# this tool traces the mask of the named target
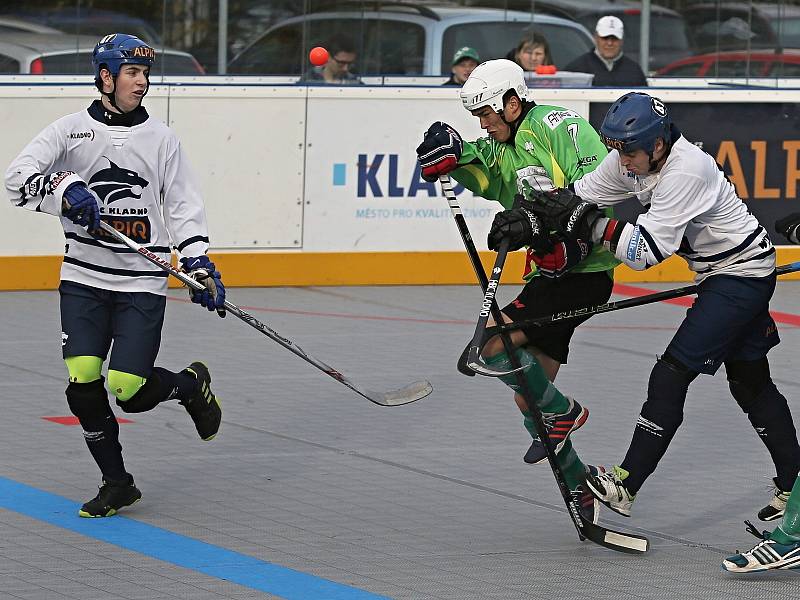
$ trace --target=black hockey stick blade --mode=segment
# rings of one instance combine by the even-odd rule
[[[525,370],[528,366],[522,366],[508,370],[495,370],[481,360],[480,355],[480,348],[476,346],[470,346],[467,359],[467,366],[473,371],[478,374],[489,377],[499,377]]]
[[[225,305],[226,310],[305,361],[373,403],[383,406],[397,406],[407,404],[425,397],[432,392],[433,388],[429,381],[418,381],[399,389],[385,392],[376,392],[360,387],[336,369],[307,353],[293,341],[283,336],[236,305],[226,300]],[[101,228],[119,241],[133,250],[192,289],[203,290],[204,286],[190,277],[156,254],[132,240],[101,220]]]
[[[597,544],[616,551],[632,554],[643,554],[649,550],[649,541],[646,537],[610,529],[604,527],[582,519],[582,534],[589,540]]]

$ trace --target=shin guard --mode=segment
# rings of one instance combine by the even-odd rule
[[[561,414],[569,410],[570,404],[566,397],[550,382],[541,366],[533,356],[522,348],[518,348],[515,352],[520,364],[527,367],[522,373],[539,409],[543,413]],[[507,353],[503,352],[485,360],[487,364],[510,369],[511,363]],[[517,381],[517,373],[499,377],[502,381],[517,393],[521,393]]]
[[[78,419],[83,429],[84,437],[88,448],[104,477],[117,480],[127,477],[122,456],[122,450],[119,440],[119,426],[109,404],[103,378],[89,383],[69,383],[65,393],[71,411]]]
[[[159,403],[176,398],[182,398],[194,391],[197,382],[193,377],[180,373],[174,373],[160,367],[153,367],[152,371],[145,383],[130,399],[123,401],[117,398],[117,403],[124,412],[133,413],[146,412],[156,407]]]
[[[777,529],[773,532],[772,539],[785,544],[800,541],[800,476],[798,476],[795,481],[785,510],[783,518]]]
[[[656,468],[683,419],[683,410],[689,385],[698,373],[690,370],[666,353],[658,359],[650,375],[647,400],[643,405],[637,421],[632,440],[621,467],[630,473],[625,482],[625,487],[632,495],[636,494],[643,483]]]
[[[725,363],[731,393],[749,420],[768,450],[775,466],[778,486],[783,490],[791,489],[800,469],[800,447],[792,417],[786,400],[771,380],[767,358],[754,361],[729,361]]]

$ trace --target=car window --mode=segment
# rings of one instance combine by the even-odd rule
[[[446,30],[443,37],[441,73],[450,73],[450,61],[456,49],[465,46],[470,46],[476,49],[483,60],[503,58],[516,47],[517,42],[526,32],[531,30],[531,24],[522,22],[477,22],[453,25]],[[544,35],[548,41],[555,66],[562,68],[573,60],[593,47],[592,41],[577,29],[557,25],[536,23],[533,30]]]
[[[783,18],[771,20],[771,25],[777,37],[779,46],[786,48],[800,48],[800,18],[795,18],[781,17]]]
[[[710,66],[707,77],[761,77],[764,67],[764,63],[760,61],[749,61],[743,59],[739,60],[728,60],[718,61]]]
[[[20,70],[20,62],[6,55],[0,54],[0,73],[5,74],[19,74]]]
[[[423,73],[425,34],[423,27],[415,23],[390,19],[366,19],[360,18],[318,19],[281,26],[265,35],[231,61],[227,72],[234,74],[299,75],[309,67],[303,48],[324,45],[327,39],[336,34],[345,34],[355,43],[357,59],[352,71],[359,74],[388,74],[411,75]]]
[[[716,49],[718,43],[720,49],[737,49],[750,47],[762,47],[774,45],[775,41],[771,25],[766,20],[756,13],[749,14],[746,8],[735,9],[723,7],[707,7],[687,10],[684,15],[689,31],[691,42],[697,52]]]
[[[768,76],[773,77],[800,77],[800,63],[788,62],[783,62],[779,60],[776,60],[771,63]]]

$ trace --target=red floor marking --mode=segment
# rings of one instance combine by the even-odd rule
[[[50,421],[56,423],[69,426],[75,426],[79,425],[78,417],[73,416],[43,416],[42,419]],[[134,423],[134,421],[119,417],[117,417],[117,422],[123,424]]]
[[[614,283],[613,293],[620,295],[638,297],[654,293],[656,292],[651,289],[616,283]],[[772,310],[770,313],[776,322],[796,326],[800,326],[800,315]],[[689,307],[694,301],[694,295],[661,301],[665,303]]]

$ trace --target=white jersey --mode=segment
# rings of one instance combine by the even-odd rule
[[[11,164],[6,173],[5,183],[11,202],[26,209],[60,216],[63,192],[71,183],[83,181],[98,198],[102,220],[168,261],[173,245],[183,256],[197,256],[207,253],[208,233],[202,198],[176,135],[163,122],[149,117],[142,106],[126,116],[109,114],[97,100],[86,110],[63,117],[47,127],[28,144]],[[61,279],[113,291],[166,293],[168,274],[102,231],[95,239],[84,228],[61,216],[67,244],[61,271]]]
[[[642,179],[627,171],[620,163],[618,150],[612,150],[596,169],[574,183],[574,189],[581,198],[605,206],[617,204],[635,195],[643,205],[650,205],[648,211],[638,217],[635,227],[627,226],[618,241],[615,253],[619,259],[634,268],[642,269],[662,261],[674,253],[686,259],[690,269],[697,273],[697,282],[714,273],[751,277],[767,277],[775,268],[775,251],[766,231],[749,211],[712,157],[681,136],[674,144],[660,172]]]

